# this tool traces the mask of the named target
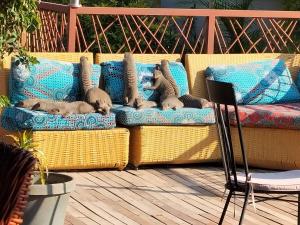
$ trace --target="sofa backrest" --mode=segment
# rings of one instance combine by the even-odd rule
[[[160,63],[162,59],[166,59],[170,61],[180,61],[180,54],[134,54],[134,58],[136,62],[145,63]],[[122,61],[124,57],[124,54],[106,54],[98,53],[100,54],[96,54],[95,61],[96,64],[108,61]]]
[[[299,71],[300,67],[300,54],[292,54],[270,53],[257,54],[187,54],[185,57],[185,66],[187,70],[191,94],[199,97],[203,97],[207,98],[207,93],[204,73],[207,67],[213,65],[220,65],[239,64],[266,59],[280,59],[284,60],[291,73],[294,80],[295,80]]]
[[[29,53],[29,54],[38,58],[44,58],[48,59],[64,61],[67,62],[78,63],[80,62],[80,58],[81,56],[85,56],[88,58],[89,62],[93,62],[93,54],[91,53],[50,53],[42,52],[40,53]],[[10,72],[11,62],[12,57],[11,55],[9,56],[4,58],[0,65],[0,95],[8,95],[8,80]]]
[[[189,88],[187,79],[187,75],[184,68],[181,63],[177,63],[180,59],[180,54],[134,54],[134,58],[136,63],[137,74],[138,78],[137,83],[139,94],[146,100],[158,101],[159,95],[158,91],[148,90],[143,89],[148,86],[152,85],[153,79],[153,69],[155,68],[155,64],[160,64],[162,59],[170,60],[170,71],[178,87],[179,91],[179,96],[189,93]],[[102,67],[101,75],[104,80],[105,85],[105,89],[112,99],[113,103],[123,104],[124,83],[123,78],[123,65],[122,61],[124,57],[124,54],[96,54],[96,63],[101,63]],[[177,61],[176,64],[172,62]]]

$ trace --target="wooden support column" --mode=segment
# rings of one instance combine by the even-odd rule
[[[209,54],[213,54],[214,52],[214,44],[215,28],[215,22],[216,18],[215,15],[209,15],[208,18],[208,29],[207,36],[208,34],[207,45],[207,53]]]
[[[76,26],[77,8],[72,8],[74,7],[69,6],[68,17],[68,43],[67,48],[68,46],[68,52],[75,52],[75,47],[76,35],[76,31],[77,27]]]

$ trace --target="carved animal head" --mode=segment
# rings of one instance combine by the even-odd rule
[[[48,113],[53,114],[61,114],[60,109],[56,108],[54,108],[48,111],[50,112]]]
[[[163,76],[161,71],[156,69],[155,69],[153,73],[153,78],[156,79],[161,78],[159,77]]]
[[[110,110],[112,106],[110,102],[109,102],[105,99],[99,99],[97,100],[96,101],[94,105],[93,105],[96,111],[104,115],[106,115],[110,113]]]

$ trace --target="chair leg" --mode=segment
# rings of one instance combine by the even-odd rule
[[[243,220],[245,211],[247,206],[250,192],[250,188],[248,186],[245,191],[245,198],[241,214],[240,218],[239,225],[242,225]]]
[[[300,225],[300,194],[298,194],[298,217],[297,222],[298,220],[297,224]]]
[[[230,191],[227,197],[223,210],[221,217],[218,224],[221,225],[223,222],[227,209],[230,202],[231,196],[232,198],[233,191],[230,190]]]

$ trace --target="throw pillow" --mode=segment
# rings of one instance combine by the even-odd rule
[[[79,63],[72,63],[60,61],[44,59],[38,59],[39,63],[38,64],[30,65],[29,68],[24,68],[17,65],[15,61],[12,62],[11,71],[9,79],[9,93],[10,99],[13,104],[24,100],[30,98],[49,99],[56,100],[73,101],[81,99],[81,94],[79,70]],[[95,64],[92,67],[92,82],[94,86],[99,86],[100,70],[100,66]]]
[[[214,80],[231,83],[233,84],[236,93],[236,97],[238,104],[267,104],[278,103],[295,102],[300,101],[300,94],[293,81],[290,73],[283,60],[276,59],[266,60],[259,61],[236,65],[223,65],[209,66],[206,71],[206,75]]]
[[[103,76],[105,87],[106,92],[111,96],[113,103],[123,104],[123,94],[124,90],[123,73],[123,61],[109,61],[101,63],[101,76]],[[159,95],[157,91],[149,90],[144,90],[144,87],[151,86],[153,85],[153,72],[156,64],[136,63],[136,66],[138,82],[137,81],[139,95],[143,97],[145,101],[146,100],[155,101],[159,100]],[[189,93],[187,75],[186,71],[184,67],[181,63],[177,62],[170,62],[169,67],[170,67],[170,71],[179,89],[179,96]]]

